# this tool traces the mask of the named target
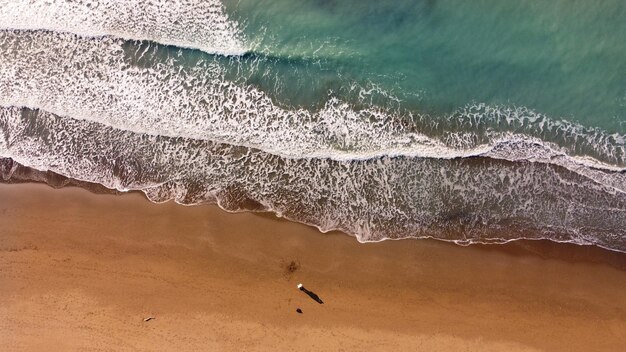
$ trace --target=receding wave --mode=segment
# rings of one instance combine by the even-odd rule
[[[0,109],[0,155],[39,170],[49,170],[80,180],[101,183],[108,187],[123,190],[141,190],[151,199],[158,202],[174,199],[182,204],[216,203],[228,211],[267,210],[297,221],[317,226],[323,231],[338,229],[355,235],[361,241],[377,241],[390,238],[429,237],[465,244],[480,242],[498,243],[523,238],[544,238],[581,244],[594,244],[613,250],[626,251],[626,194],[556,165],[530,162],[513,162],[482,157],[448,159],[401,156],[384,156],[363,160],[336,160],[325,158],[287,158],[252,148],[189,138],[157,136],[122,130],[91,121],[58,116],[44,111],[15,107]]]
[[[220,0],[208,0],[198,1],[190,0],[174,1],[158,0],[154,1],[142,0],[123,1],[109,0],[80,0],[76,1],[60,0],[0,0],[0,28],[31,30],[43,29],[62,32],[70,32],[85,36],[104,36],[111,35],[132,40],[150,40],[165,44],[198,49],[211,54],[240,55],[247,51],[237,22],[228,17]]]

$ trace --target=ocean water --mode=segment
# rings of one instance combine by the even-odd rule
[[[141,190],[154,202],[172,200],[185,204],[217,203],[227,211],[267,211],[326,230],[338,229],[354,235],[360,242],[429,237],[459,243],[501,243],[519,239],[540,239],[594,245],[626,253],[626,4],[622,1],[514,1],[402,0],[385,2],[370,0],[221,0],[126,0],[0,0],[0,159],[121,190]],[[11,167],[3,171],[3,179],[11,178]]]

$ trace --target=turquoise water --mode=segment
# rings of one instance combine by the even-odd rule
[[[364,86],[374,84],[401,99],[407,108],[434,115],[451,112],[473,102],[501,105],[524,106],[558,119],[564,119],[622,134],[626,129],[626,3],[620,0],[598,1],[489,1],[421,0],[379,1],[374,0],[340,1],[241,0],[225,2],[227,8],[244,26],[245,37],[252,43],[253,53],[271,57],[269,70],[279,72],[280,78],[291,72],[298,79],[284,79],[286,87],[275,98],[286,103],[317,104],[330,90],[340,91],[343,85],[356,82]]]
[[[18,164],[123,191],[138,190],[157,203],[170,200],[189,205],[215,203],[229,211],[266,211],[328,231],[341,230],[363,242],[407,238],[434,238],[462,244],[506,242],[519,239],[541,239],[590,245],[626,252],[626,1],[507,1],[399,0],[395,1],[231,0],[132,0],[0,0],[0,179],[9,180]]]

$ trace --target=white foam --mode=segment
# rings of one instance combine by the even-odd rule
[[[1,104],[5,106],[21,106],[44,109],[58,115],[80,118],[139,133],[217,141],[257,148],[276,154],[295,157],[369,158],[384,153],[403,155],[412,151],[424,156],[439,157],[458,157],[467,155],[468,151],[449,148],[440,141],[402,127],[401,118],[377,108],[355,109],[337,99],[330,99],[322,110],[312,113],[304,109],[288,110],[275,105],[269,96],[257,89],[228,82],[222,76],[222,68],[215,62],[207,62],[185,72],[176,66],[173,58],[155,68],[133,67],[124,56],[123,41],[112,38],[88,39],[62,33],[36,32],[2,32],[0,38],[2,45],[13,48],[0,54]],[[482,146],[469,153],[479,153],[485,150]]]
[[[197,49],[213,54],[240,55],[247,51],[237,22],[229,18],[220,0],[122,0],[0,0],[0,29],[11,29],[36,30],[41,29],[79,34],[85,36],[106,36],[111,35],[131,40],[150,40],[164,44]]]
[[[82,119],[137,133],[212,141],[255,148],[288,158],[328,158],[336,160],[360,160],[389,156],[423,157],[448,159],[481,155],[514,161],[525,160],[560,165],[622,192],[626,191],[624,175],[602,171],[622,171],[624,167],[600,162],[596,158],[572,156],[567,149],[524,134],[492,131],[483,127],[505,119],[509,125],[538,126],[536,133],[547,133],[556,126],[575,142],[581,140],[609,159],[613,156],[623,163],[624,149],[623,137],[602,135],[601,131],[591,130],[591,134],[581,126],[550,120],[525,108],[501,108],[482,105],[470,106],[447,118],[463,126],[466,132],[446,133],[441,139],[430,137],[418,131],[417,126],[406,121],[425,117],[405,116],[375,107],[357,109],[332,97],[321,110],[314,112],[302,109],[289,110],[278,106],[263,92],[255,88],[229,82],[223,78],[223,68],[219,61],[205,61],[192,68],[182,68],[176,61],[176,52],[172,57],[156,59],[150,48],[137,48],[130,52],[123,40],[110,37],[86,38],[66,33],[21,31],[2,31],[0,35],[0,46],[7,48],[0,53],[0,105],[40,108],[60,116]],[[140,67],[133,64],[139,55],[157,62],[154,66]]]
[[[40,170],[50,170],[76,179],[98,183],[121,190],[141,190],[153,201],[161,202],[171,199],[183,204],[214,202],[229,211],[240,211],[248,199],[286,218],[313,225],[324,231],[338,229],[355,235],[360,242],[409,237],[431,237],[466,244],[476,242],[500,242],[520,238],[541,238],[579,243],[592,243],[619,250],[626,250],[626,195],[589,179],[542,163],[530,162],[505,163],[489,159],[387,158],[343,161],[311,158],[283,158],[258,150],[197,140],[146,135],[116,129],[93,122],[58,116],[45,112],[12,107],[0,109],[0,123],[5,141],[0,143],[0,154]]]

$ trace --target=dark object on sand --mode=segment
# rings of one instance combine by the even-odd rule
[[[286,271],[288,274],[292,274],[293,273],[299,269],[300,265],[297,261],[293,260],[286,266]]]
[[[301,309],[299,308],[297,308],[296,311],[297,313],[302,314],[303,313]]]
[[[142,320],[145,322],[147,322],[152,320],[156,318],[153,317],[147,317]]]
[[[299,289],[305,293],[314,300],[320,304],[324,304],[324,303],[318,295],[311,291],[307,290],[301,283],[297,285],[298,290]]]

